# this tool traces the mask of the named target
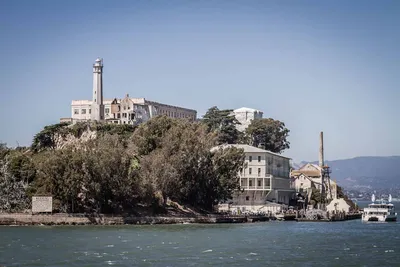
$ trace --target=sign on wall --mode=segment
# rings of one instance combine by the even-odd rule
[[[44,196],[33,196],[32,199],[32,213],[47,212],[52,212],[52,197]]]

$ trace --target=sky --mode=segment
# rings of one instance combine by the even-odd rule
[[[283,121],[290,131],[289,141],[292,147],[283,153],[295,161],[318,160],[319,132],[324,131],[325,159],[330,160],[350,158],[358,156],[383,156],[400,155],[399,131],[400,97],[400,1],[336,0],[224,1],[121,1],[1,0],[0,5],[0,115],[0,141],[12,146],[30,144],[34,135],[46,125],[58,123],[60,117],[70,117],[71,100],[90,99],[92,90],[92,65],[97,57],[104,58],[104,98],[122,97],[129,93],[131,97],[141,97],[158,102],[196,109],[200,118],[213,105],[222,109],[248,107],[262,110],[265,117]]]

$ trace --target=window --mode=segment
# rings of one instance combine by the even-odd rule
[[[105,111],[106,114],[108,114],[110,110],[108,109],[110,108],[106,108]]]
[[[252,184],[252,180],[249,180],[249,186],[252,187],[253,185]]]
[[[261,162],[261,156],[258,156],[258,162]]]
[[[261,180],[259,178],[257,186],[260,187],[261,187]]]
[[[249,201],[249,196],[246,196],[246,201]]]
[[[258,176],[261,176],[261,168],[258,168]]]
[[[86,109],[82,109],[81,112],[81,114],[86,114]]]
[[[252,168],[249,168],[249,175],[253,174],[252,173]]]
[[[74,114],[79,114],[79,109],[74,109]]]
[[[252,162],[252,156],[249,156],[249,162]]]
[[[91,109],[89,109],[89,114],[91,114]]]

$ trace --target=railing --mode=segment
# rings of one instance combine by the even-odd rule
[[[269,190],[272,188],[269,186],[246,186],[242,185],[241,188],[241,189],[248,190]]]

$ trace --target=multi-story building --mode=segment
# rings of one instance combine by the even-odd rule
[[[255,109],[243,107],[242,108],[236,109],[233,112],[233,113],[240,124],[239,123],[236,127],[238,131],[244,132],[249,125],[250,125],[252,120],[256,119],[260,119],[263,118],[263,112]]]
[[[232,199],[227,203],[220,205],[221,209],[226,209],[228,204],[230,210],[253,211],[270,211],[271,203],[276,203],[285,205],[289,205],[290,200],[294,198],[295,191],[290,187],[290,158],[262,149],[247,145],[235,144],[233,145],[223,145],[213,148],[213,150],[232,146],[243,150],[245,154],[245,164],[239,175],[240,190],[234,193]]]
[[[164,115],[173,118],[185,118],[191,120],[196,120],[197,112],[198,111],[190,109],[169,105],[147,100],[144,98],[131,98],[128,94],[122,99],[116,98],[103,100],[103,59],[97,59],[93,66],[93,100],[73,100],[71,104],[71,117],[59,119],[62,122],[74,122],[91,120],[98,121],[106,121],[111,123],[124,124],[135,124],[144,122],[158,115]]]

